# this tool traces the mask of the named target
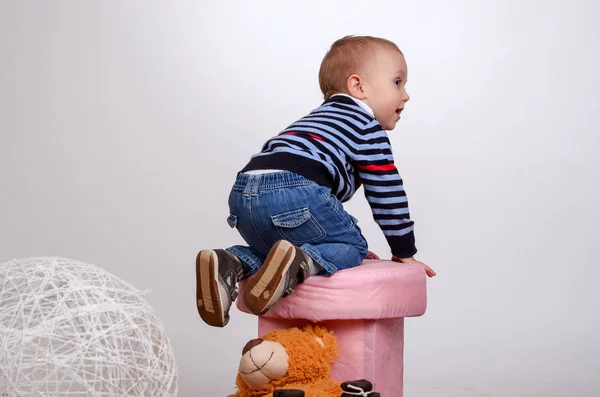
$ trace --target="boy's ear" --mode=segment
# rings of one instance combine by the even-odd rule
[[[363,84],[362,78],[358,74],[353,74],[347,78],[347,89],[349,94],[354,97],[362,100],[366,97],[364,89]]]

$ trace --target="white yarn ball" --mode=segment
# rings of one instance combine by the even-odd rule
[[[160,320],[141,292],[129,284],[94,265],[62,258],[53,257],[17,259],[0,264],[0,394],[9,397],[41,396],[48,397],[115,397],[120,396],[167,397],[176,396],[178,387],[178,371],[170,343]]]

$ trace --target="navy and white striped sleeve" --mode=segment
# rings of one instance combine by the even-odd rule
[[[402,179],[394,163],[391,147],[386,134],[385,138],[386,144],[378,144],[379,148],[357,152],[355,160],[357,169],[363,186],[365,195],[373,214],[374,219],[381,229],[391,249],[392,254],[401,258],[408,258],[413,256],[417,251],[415,244],[414,229],[414,223],[410,218],[408,202]]]

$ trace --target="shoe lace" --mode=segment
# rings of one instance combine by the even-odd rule
[[[364,389],[360,388],[360,387],[349,384],[345,386],[351,390],[356,390],[354,391],[345,391],[344,394],[356,396],[367,397],[372,394],[372,391],[364,391]]]

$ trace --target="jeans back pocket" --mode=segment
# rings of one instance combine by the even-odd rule
[[[296,245],[312,242],[316,241],[325,237],[326,233],[325,229],[321,226],[311,213],[308,207],[305,207],[271,216],[272,221],[282,238]]]

